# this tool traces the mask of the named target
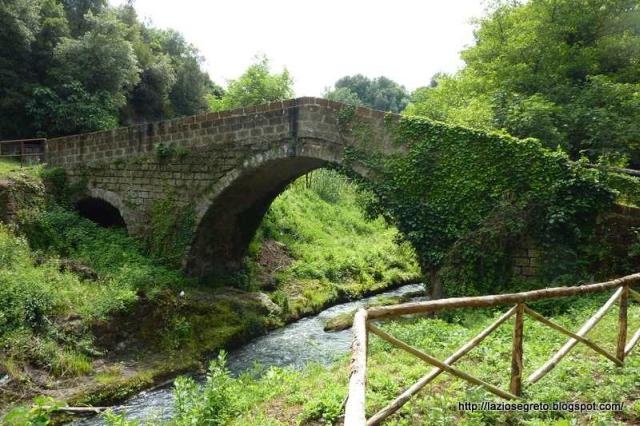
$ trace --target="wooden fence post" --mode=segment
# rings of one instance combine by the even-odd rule
[[[352,330],[354,335],[353,340],[352,353],[351,372],[349,384],[348,398],[346,404],[344,426],[366,426],[365,400],[366,382],[367,342],[367,311],[362,308],[355,313]]]
[[[524,303],[518,303],[517,306],[514,324],[512,358],[511,371],[510,392],[517,396],[521,396],[522,390],[523,357],[523,336],[524,314]]]
[[[625,285],[619,299],[618,341],[617,342],[617,358],[624,362],[627,335],[627,324],[628,308],[629,290],[629,286]]]

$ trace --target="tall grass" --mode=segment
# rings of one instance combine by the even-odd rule
[[[71,376],[90,372],[91,366],[88,355],[94,352],[87,329],[92,322],[104,319],[133,306],[141,295],[151,298],[164,288],[185,283],[179,272],[169,270],[145,257],[135,241],[122,232],[102,228],[70,211],[58,206],[50,206],[47,210],[36,211],[21,215],[20,229],[25,236],[19,236],[6,226],[0,224],[0,361],[0,369],[10,373],[12,365],[30,362],[47,369],[55,376]],[[69,260],[94,270],[99,275],[95,281],[66,270],[65,263]],[[74,318],[81,323],[70,331],[65,328],[66,318]]]
[[[400,243],[397,229],[389,225],[381,218],[367,220],[362,208],[362,195],[357,187],[336,171],[330,170],[318,170],[297,180],[273,202],[253,242],[253,254],[259,252],[259,246],[263,241],[273,239],[285,245],[293,261],[290,266],[276,274],[276,281],[286,294],[305,299],[308,303],[320,305],[330,297],[356,297],[367,291],[419,276],[419,272],[414,252],[408,244]]]
[[[12,174],[17,173],[15,172],[25,173],[29,175],[36,176],[43,167],[40,165],[27,165],[21,166],[20,162],[13,159],[0,158],[0,177],[10,176]]]

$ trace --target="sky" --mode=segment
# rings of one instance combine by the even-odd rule
[[[134,0],[139,17],[160,28],[172,28],[184,34],[186,40],[196,46],[205,58],[204,67],[214,81],[224,86],[228,80],[236,78],[253,62],[256,55],[264,54],[270,59],[273,70],[279,72],[286,66],[294,79],[296,96],[319,96],[339,78],[359,73],[369,77],[386,76],[412,90],[428,84],[435,72],[453,72],[463,66],[458,54],[464,47],[473,44],[473,30],[472,19],[482,16],[486,10],[481,0],[281,0],[179,0]],[[126,0],[109,0],[114,5],[124,4]]]

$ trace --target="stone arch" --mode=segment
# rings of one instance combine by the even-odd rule
[[[202,277],[221,272],[231,271],[240,267],[250,242],[274,199],[287,188],[290,183],[308,172],[331,165],[343,165],[344,145],[319,139],[307,139],[286,144],[246,159],[239,168],[233,169],[222,178],[196,203],[195,212],[196,216],[194,238],[187,249],[183,267],[189,275]],[[353,171],[364,176],[368,174],[365,168],[355,166]]]
[[[75,207],[79,214],[105,227],[121,227],[128,229],[131,224],[130,215],[119,196],[113,192],[93,187],[87,189],[86,193],[75,202]]]

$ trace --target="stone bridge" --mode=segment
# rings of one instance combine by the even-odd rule
[[[50,139],[47,144],[46,158],[49,165],[63,167],[72,182],[82,182],[84,195],[78,200],[78,208],[87,216],[106,225],[119,223],[125,225],[130,234],[143,237],[150,233],[151,214],[154,204],[169,197],[176,200],[176,209],[190,209],[193,213],[191,240],[184,255],[183,266],[190,275],[199,276],[236,267],[241,263],[249,243],[273,200],[291,182],[300,176],[329,164],[345,166],[345,149],[351,146],[367,152],[389,154],[402,152],[403,147],[395,144],[385,122],[399,117],[364,108],[347,107],[343,104],[317,98],[301,98],[230,111],[207,113],[194,116],[100,132]],[[348,113],[367,129],[366,144],[345,129],[344,117]],[[350,169],[366,177],[372,174],[361,164],[349,162]]]

